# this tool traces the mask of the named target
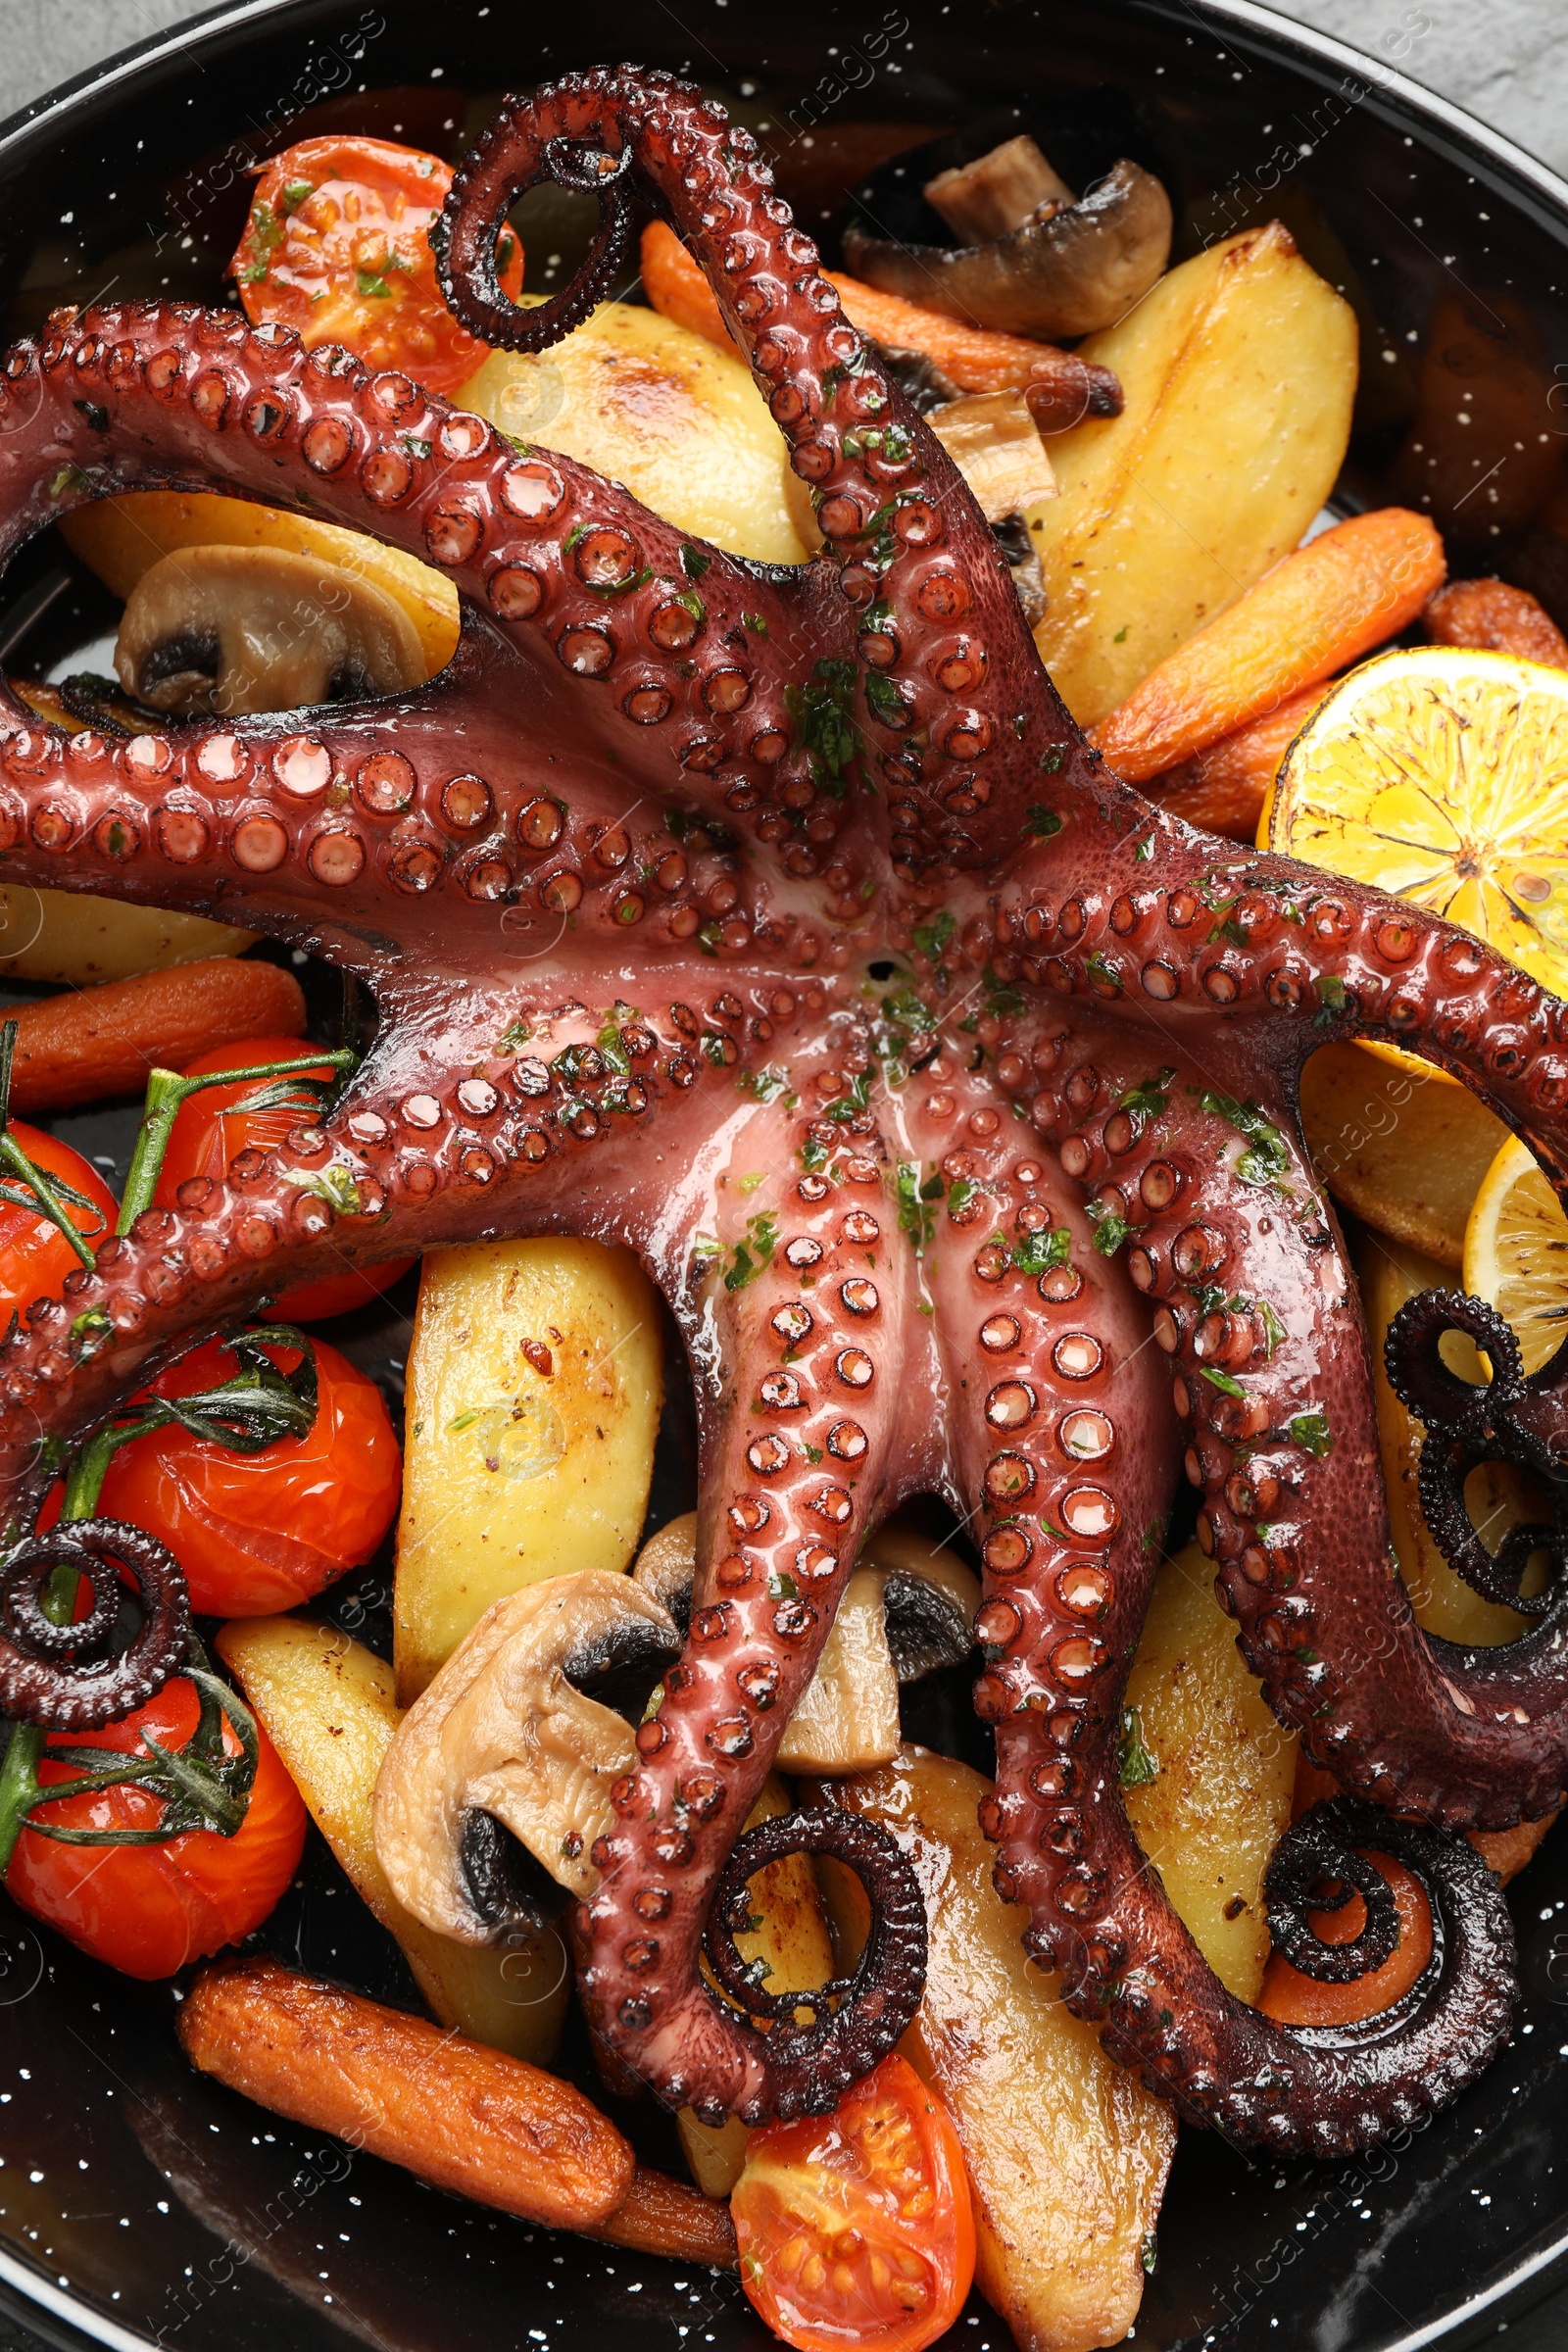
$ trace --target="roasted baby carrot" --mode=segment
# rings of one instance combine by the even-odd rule
[[[606,2242],[713,2268],[735,2268],[738,2260],[735,2231],[727,2203],[709,2198],[695,2188],[654,2169],[638,2165],[626,2196],[607,2220],[582,2232]]]
[[[229,1961],[205,1970],[178,2013],[178,2038],[193,2064],[260,2104],[402,2166],[440,2187],[549,2227],[581,2230],[605,2226],[631,2190],[636,2161],[629,2143],[577,2089],[516,2058],[265,1959]]]
[[[1445,576],[1442,541],[1432,521],[1407,510],[1387,507],[1334,526],[1289,556],[1161,663],[1092,732],[1091,739],[1121,777],[1139,784],[1199,754],[1360,658],[1414,620]]]
[[[1421,617],[1428,635],[1437,643],[1494,651],[1568,670],[1568,641],[1534,595],[1494,578],[1451,581],[1429,600]]]
[[[1255,839],[1262,804],[1290,743],[1321,700],[1325,688],[1316,685],[1293,697],[1248,726],[1222,738],[1188,760],[1152,778],[1148,785],[1149,797],[1189,823],[1252,844]]]
[[[824,271],[854,324],[881,345],[924,352],[961,393],[1022,390],[1042,430],[1060,431],[1090,416],[1114,416],[1121,410],[1121,389],[1114,372],[1055,348],[1006,334],[979,330],[883,292],[841,272]],[[644,229],[641,250],[643,287],[653,308],[729,352],[734,347],[714,295],[701,270],[671,229],[657,220]]]
[[[219,956],[81,989],[8,1009],[18,1026],[10,1098],[11,1109],[25,1116],[140,1091],[155,1064],[177,1069],[217,1046],[263,1036],[296,1036],[304,1031],[306,1015],[304,996],[294,975],[269,962]]]

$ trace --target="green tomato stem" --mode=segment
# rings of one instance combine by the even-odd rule
[[[293,1074],[325,1066],[345,1071],[356,1066],[359,1057],[345,1048],[281,1062],[254,1065],[188,1077],[157,1066],[150,1072],[141,1123],[116,1229],[121,1237],[128,1233],[132,1224],[153,1202],[175,1119],[186,1100],[211,1087]]]

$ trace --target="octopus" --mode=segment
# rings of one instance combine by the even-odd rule
[[[1512,1933],[1496,1883],[1463,1834],[1546,1815],[1568,1789],[1568,1670],[1561,1583],[1520,1603],[1521,1546],[1493,1560],[1459,1520],[1464,1470],[1491,1449],[1561,1477],[1564,1359],[1529,1380],[1478,1302],[1429,1293],[1391,1337],[1392,1375],[1433,1425],[1432,1499],[1461,1568],[1534,1620],[1508,1646],[1461,1650],[1421,1631],[1390,1551],[1365,1329],[1342,1240],[1303,1143],[1296,1093],[1305,1057],[1339,1037],[1413,1048],[1470,1084],[1568,1179],[1568,1009],[1476,940],[1400,902],[1188,828],[1118,781],[1071,721],[1037,655],[994,537],[877,349],[852,328],[748,133],[675,76],[627,68],[575,74],[508,105],[458,176],[438,235],[446,299],[489,344],[537,352],[573,327],[612,282],[638,201],[664,215],[700,262],[814,503],[823,552],[799,569],[761,566],[694,541],[578,464],[510,439],[409,379],[228,312],[134,301],[56,313],[0,371],[0,495],[7,554],[80,501],[156,484],[290,502],[413,553],[456,581],[463,636],[448,669],[410,695],[109,740],[0,706],[0,834],[8,877],[222,915],[326,958],[373,993],[380,1027],[337,1104],[109,1242],[0,1344],[0,1470],[14,1532],[0,1701],[33,1722],[80,1700],[29,1596],[50,1551],[30,1535],[50,1467],[180,1349],[325,1270],[497,1236],[573,1231],[633,1246],[685,1331],[702,1413],[699,1573],[689,1635],[592,1853],[598,1884],[570,1915],[584,2003],[602,2045],[665,2103],[753,2120],[825,2110],[897,2040],[921,1996],[921,1889],[886,1835],[824,1801],[743,1830],[861,1543],[906,1496],[943,1495],[973,1534],[986,1574],[973,1704],[996,1738],[995,1881],[1071,2006],[1190,2121],[1273,2154],[1365,2147],[1453,2096],[1507,2037],[1515,1995]],[[1387,1957],[1397,1928],[1368,1846],[1403,1858],[1431,1895],[1435,1957],[1403,2003],[1358,2028],[1297,2031],[1236,2001],[1208,1969],[1131,1834],[1117,1776],[1122,1691],[1183,1473],[1220,1601],[1274,1711],[1342,1788],[1281,1841],[1265,1886],[1275,1943],[1317,1976],[1352,1977]],[[875,1922],[859,1966],[809,1999],[766,1995],[735,1956],[749,1874],[784,1850],[834,1854],[863,1877]],[[601,194],[598,241],[570,288],[524,311],[494,280],[495,231],[518,194],[549,176]],[[1449,1329],[1479,1337],[1498,1375],[1488,1391],[1455,1382],[1439,1353]],[[1356,1939],[1330,1949],[1309,1922],[1358,1889],[1367,1914]],[[69,1539],[102,1559],[120,1539],[90,1523]]]

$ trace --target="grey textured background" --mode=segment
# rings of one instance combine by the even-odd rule
[[[1550,166],[1568,175],[1568,0],[1275,0],[1281,12],[1397,64],[1416,79],[1488,121]],[[197,15],[210,0],[0,0],[0,117],[4,117],[104,56]],[[1568,2345],[1568,2292],[1538,2308],[1499,2336],[1509,2352],[1563,2352]],[[0,2317],[0,2352],[46,2352],[33,2338]]]

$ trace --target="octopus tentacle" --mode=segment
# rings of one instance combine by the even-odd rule
[[[699,1585],[691,1640],[640,1740],[576,1929],[588,2004],[604,2037],[668,2099],[754,2117],[826,2104],[895,2037],[919,1993],[919,1900],[895,1855],[817,1812],[740,1837],[860,1541],[906,1494],[934,1490],[977,1511],[988,1583],[977,1705],[997,1729],[999,1885],[1031,1906],[1031,1949],[1064,1966],[1069,1999],[1190,2116],[1268,2145],[1336,2153],[1450,2095],[1507,2030],[1511,1950],[1495,1888],[1468,1846],[1348,1800],[1286,1840],[1269,1886],[1292,1957],[1315,1959],[1301,1917],[1367,1844],[1409,1856],[1435,1904],[1435,1963],[1397,2014],[1337,2037],[1289,2033],[1234,2003],[1209,1975],[1138,1852],[1117,1793],[1119,1700],[1159,1549],[1181,1407],[1222,1587],[1273,1703],[1349,1782],[1446,1821],[1498,1824],[1553,1803],[1567,1780],[1558,1584],[1519,1643],[1468,1653],[1426,1641],[1388,1563],[1364,1338],[1332,1218],[1314,1191],[1295,1113],[1300,1064],[1327,1038],[1383,1035],[1453,1067],[1568,1179],[1568,1012],[1475,943],[1396,902],[1204,836],[1150,808],[1086,747],[1042,670],[990,534],[956,469],[850,323],[747,136],[688,84],[625,68],[571,77],[510,107],[454,186],[442,232],[450,299],[489,341],[542,349],[598,299],[638,194],[663,212],[699,259],[815,504],[828,554],[793,574],[703,548],[569,459],[517,446],[410,381],[228,314],[133,304],[56,316],[0,374],[0,556],[83,499],[163,483],[290,497],[435,564],[461,592],[462,642],[446,672],[411,696],[114,742],[40,726],[0,692],[0,839],[9,876],[222,913],[309,946],[368,980],[383,1019],[375,1048],[334,1112],[143,1219],[0,1344],[0,1483],[17,1525],[30,1525],[47,1439],[72,1445],[189,1340],[318,1270],[496,1233],[570,1229],[632,1242],[668,1296],[692,1348],[703,1433]],[[862,1868],[879,1921],[858,1974],[803,2005],[723,2001],[700,1967],[740,1995],[724,1932],[746,1872],[797,1844]],[[607,218],[586,270],[552,303],[514,312],[493,278],[494,229],[514,193],[545,174],[601,190]],[[1498,1341],[1496,1395],[1446,1442],[1450,1489],[1467,1447],[1501,1441],[1559,1480],[1563,1368],[1519,1385]],[[893,946],[922,984],[866,1015],[857,968]],[[1372,1921],[1352,1958],[1381,1950],[1388,1909],[1368,1878]]]
[[[166,1547],[145,1531],[119,1520],[95,1517],[14,1544],[0,1572],[0,1702],[8,1718],[61,1733],[94,1726],[139,1706],[160,1689],[185,1656],[189,1626],[188,1598],[179,1567]],[[42,1612],[41,1588],[59,1566],[81,1576],[94,1603],[85,1616],[59,1626]],[[122,1594],[120,1571],[130,1569],[142,1619],[128,1642],[119,1650],[105,1649],[119,1619]]]
[[[618,69],[574,74],[511,105],[489,128],[447,198],[443,288],[459,318],[493,341],[534,351],[564,331],[574,294],[526,312],[496,299],[493,230],[515,192],[560,170],[563,151],[600,145],[619,205],[623,157],[642,191],[676,223],[702,266],[813,501],[858,665],[862,723],[882,775],[900,873],[938,881],[1014,849],[1045,760],[1078,792],[1095,792],[1095,761],[1038,662],[1009,659],[1024,632],[1004,562],[944,451],[843,311],[811,241],[794,222],[751,135],[675,76]]]
[[[913,1299],[907,1257],[882,1239],[882,1162],[872,1151],[849,1154],[841,1187],[808,1170],[786,1193],[768,1264],[729,1292],[721,1341],[723,1411],[703,1467],[698,1567],[689,1636],[679,1664],[665,1676],[659,1710],[636,1733],[640,1763],[611,1790],[618,1822],[592,1850],[600,1885],[577,1918],[585,2004],[602,2034],[665,2101],[756,2120],[828,2106],[899,2037],[922,1989],[902,1943],[883,1943],[836,2011],[824,2004],[804,2037],[775,2027],[765,2037],[707,1988],[696,1962],[726,1855],[763,1783],[788,1717],[812,1674],[858,1550],[882,1513],[906,1400],[894,1368],[909,1351]],[[770,1110],[752,1116],[743,1150],[759,1165],[789,1165],[808,1122]],[[889,1854],[879,1864],[884,1885],[898,1884],[902,1864]]]

